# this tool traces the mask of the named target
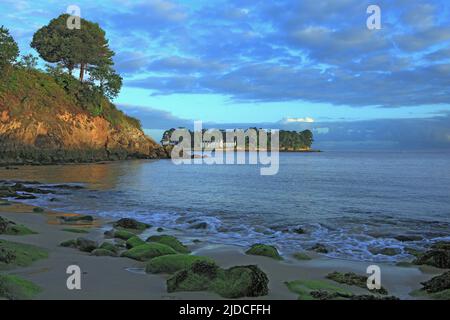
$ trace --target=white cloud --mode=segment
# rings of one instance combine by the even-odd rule
[[[306,117],[304,118],[287,118],[285,119],[285,123],[312,123],[316,121],[312,118],[310,117]]]

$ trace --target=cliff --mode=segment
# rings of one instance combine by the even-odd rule
[[[104,97],[96,102],[83,103],[81,97],[74,97],[53,78],[47,74],[36,70],[10,69],[7,75],[1,75],[0,80],[0,164],[44,164],[78,162],[88,162],[137,158],[154,158],[165,157],[165,153],[161,146],[146,136],[141,129],[138,121],[125,115],[120,111]]]

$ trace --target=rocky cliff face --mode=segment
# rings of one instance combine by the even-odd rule
[[[100,116],[94,116],[67,97],[64,91],[56,86],[45,88],[45,95],[43,91],[43,87],[39,81],[35,81],[28,87],[0,91],[0,164],[42,164],[80,162],[88,162],[137,158],[154,158],[167,157],[161,146],[149,138],[126,117],[120,113],[119,124],[113,124],[104,117]]]
[[[123,128],[119,129],[112,127],[108,121],[100,117],[92,117],[86,114],[73,114],[68,112],[54,114],[50,123],[48,119],[42,121],[39,116],[28,114],[26,119],[14,117],[7,109],[0,112],[0,163],[17,164],[24,164],[28,163],[41,164],[72,162],[89,162],[105,160],[117,160],[133,158],[155,158],[164,157],[165,153],[160,146],[146,136],[138,128]]]

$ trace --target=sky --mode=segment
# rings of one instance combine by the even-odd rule
[[[390,149],[450,149],[450,5],[449,1],[403,0],[281,0],[277,1],[255,0],[222,0],[70,1],[44,1],[0,0],[0,23],[6,26],[19,44],[22,54],[35,53],[29,46],[34,32],[60,14],[65,13],[70,4],[81,8],[81,17],[98,23],[105,31],[111,47],[115,52],[115,67],[124,79],[124,86],[115,103],[127,113],[140,119],[147,133],[158,140],[165,129],[181,126],[192,127],[194,119],[203,121],[205,127],[228,128],[256,126],[261,128],[295,130],[312,129],[315,135],[316,146],[323,148]],[[381,10],[381,30],[369,30],[366,23],[371,14],[366,12],[370,4],[377,4]]]

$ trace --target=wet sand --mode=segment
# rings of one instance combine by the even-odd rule
[[[39,285],[43,290],[34,299],[181,299],[222,299],[218,295],[208,292],[188,292],[166,293],[166,276],[146,274],[143,270],[145,264],[131,259],[119,257],[96,257],[71,248],[59,247],[62,241],[83,237],[101,242],[104,238],[102,226],[111,221],[98,220],[87,234],[79,234],[62,231],[70,226],[56,224],[56,217],[62,213],[34,213],[31,207],[21,204],[14,204],[10,206],[0,206],[0,216],[26,226],[39,234],[20,236],[12,236],[0,235],[0,239],[39,246],[49,251],[48,259],[40,260],[27,267],[7,271],[6,273],[18,275]],[[285,261],[278,261],[265,257],[245,255],[245,248],[204,243],[189,245],[188,241],[187,246],[192,250],[194,255],[201,255],[211,257],[222,267],[256,264],[269,276],[269,295],[256,299],[297,299],[297,295],[289,291],[284,282],[301,279],[316,279],[323,280],[328,273],[335,271],[347,272],[352,271],[359,274],[365,274],[366,268],[372,263],[366,262],[359,262],[327,258],[313,253],[308,253],[314,259],[306,261],[298,261],[285,256]],[[403,299],[415,299],[408,293],[421,287],[420,282],[427,280],[443,271],[435,268],[401,267],[390,264],[379,264],[382,274],[382,285],[393,295]],[[79,265],[82,271],[81,290],[68,290],[66,284],[67,277],[66,270],[69,265]],[[341,285],[327,279],[332,284],[351,290],[356,294],[368,294],[367,290],[353,286]],[[151,230],[149,234],[156,233],[155,229]]]

